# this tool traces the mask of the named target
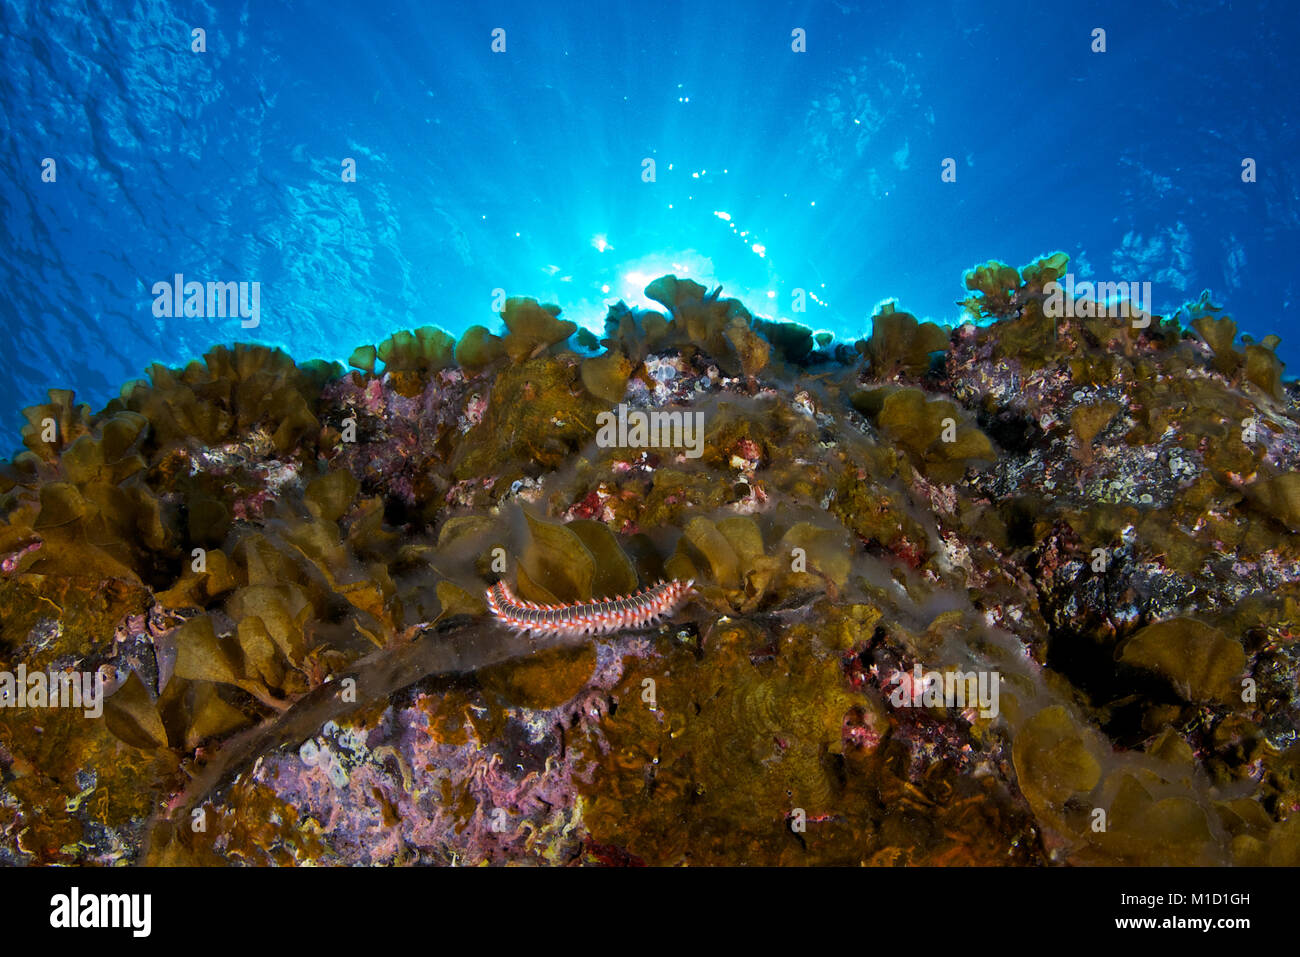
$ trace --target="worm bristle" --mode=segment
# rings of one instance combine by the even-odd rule
[[[672,612],[692,586],[694,581],[671,580],[667,582],[661,581],[648,588],[613,598],[597,599],[583,602],[540,605],[515,599],[504,580],[488,589],[487,604],[492,615],[514,630],[531,635],[583,635],[606,634],[653,624]],[[554,616],[551,621],[528,621],[522,613],[533,611],[544,612]]]

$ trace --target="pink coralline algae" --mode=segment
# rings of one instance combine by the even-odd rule
[[[500,716],[507,723],[504,735],[481,734],[490,707],[476,695],[416,692],[365,723],[329,723],[297,749],[265,756],[252,775],[253,782],[270,788],[278,799],[297,809],[299,826],[320,838],[327,850],[315,863],[362,865],[406,863],[489,864],[525,860],[558,864],[575,860],[583,845],[581,784],[590,782],[593,756],[605,748],[599,727],[609,709],[609,691],[623,677],[625,661],[643,658],[652,650],[646,638],[630,635],[601,646],[593,674],[583,690],[567,702],[550,709],[507,708]],[[239,810],[223,807],[217,813],[226,818]]]

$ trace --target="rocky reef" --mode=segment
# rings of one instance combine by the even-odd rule
[[[950,330],[886,305],[857,344],[755,317],[738,301],[669,275],[646,288],[663,312],[612,306],[600,340],[531,298],[507,299],[498,332],[476,325],[458,339],[428,326],[355,350],[348,369],[251,345],[220,347],[182,369],[155,366],[97,413],[60,389],[25,413],[24,449],[0,468],[0,678],[0,862],[44,864],[1179,864],[1300,864],[1300,390],[1283,378],[1274,336],[1254,343],[1207,296],[1173,316],[1112,317],[1084,302],[1062,319],[1046,303],[1067,262],[1060,253],[1018,269],[993,261],[966,274],[968,322]],[[693,581],[692,600],[660,626],[609,635],[515,633],[489,615],[483,593],[500,579],[523,601],[558,606],[630,594],[662,580]],[[52,706],[60,674],[102,679],[102,709]]]

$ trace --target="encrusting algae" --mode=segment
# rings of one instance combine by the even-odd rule
[[[1206,296],[1175,316],[1059,318],[1046,302],[1068,259],[1060,253],[1018,269],[992,261],[966,274],[968,323],[950,330],[886,305],[853,349],[796,324],[756,319],[739,301],[670,275],[646,287],[664,313],[611,306],[601,340],[530,298],[507,299],[499,333],[475,325],[458,340],[429,326],[354,351],[349,370],[249,344],[218,348],[180,370],[157,366],[97,413],[61,389],[25,412],[24,449],[0,469],[0,672],[102,676],[103,721],[35,699],[0,707],[0,860],[6,863],[1181,864],[1300,864],[1300,394],[1283,378],[1274,336],[1252,342]],[[503,581],[513,602],[609,609],[638,622],[655,582],[694,582],[690,598],[662,624],[598,637],[574,633],[516,634],[492,617],[484,593]],[[676,414],[653,442],[607,443],[597,418],[618,407],[624,417]]]

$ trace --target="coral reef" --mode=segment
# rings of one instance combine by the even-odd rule
[[[612,306],[599,340],[532,298],[506,299],[498,332],[475,325],[459,339],[427,326],[354,351],[347,370],[257,346],[218,347],[181,370],[157,366],[97,413],[61,389],[25,412],[24,449],[0,466],[0,673],[93,674],[103,679],[102,721],[82,709],[0,700],[0,861],[7,863],[1166,864],[1300,864],[1300,389],[1283,378],[1274,337],[1249,341],[1209,298],[1144,324],[1086,314],[1059,319],[1043,303],[1068,260],[1060,253],[1018,269],[993,261],[966,273],[968,323],[949,330],[886,305],[854,348],[799,325],[756,319],[739,301],[670,275],[646,287],[664,313]],[[487,588],[504,581],[520,603],[597,603],[668,580],[695,582],[693,597],[665,623],[604,636],[513,633],[488,615]],[[597,420],[617,406],[633,427],[611,445]]]

